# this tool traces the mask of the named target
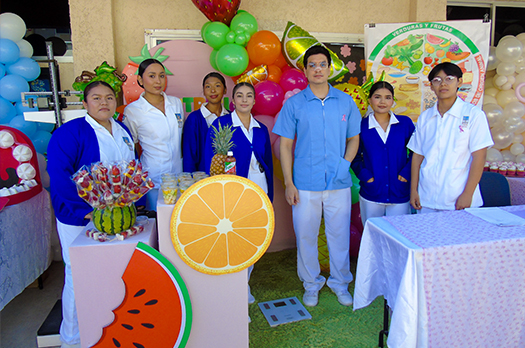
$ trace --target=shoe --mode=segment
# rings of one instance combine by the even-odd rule
[[[303,296],[303,302],[305,306],[313,307],[317,305],[318,303],[318,291],[316,291],[308,290],[307,292],[306,290]]]
[[[248,304],[252,304],[256,302],[254,301],[256,301],[254,297],[249,290],[248,295]]]
[[[353,300],[351,294],[346,290],[342,290],[338,291],[333,291],[336,295],[340,304],[344,306],[349,306],[353,304]]]

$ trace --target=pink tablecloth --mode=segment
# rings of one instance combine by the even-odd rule
[[[525,266],[525,226],[503,227],[496,226],[465,212],[443,212],[431,214],[421,214],[416,217],[402,216],[385,218],[409,240],[423,249],[424,288],[428,315],[428,347],[525,347],[525,339]],[[524,210],[523,205],[503,208],[509,211]]]

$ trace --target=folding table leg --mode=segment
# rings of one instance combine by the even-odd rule
[[[389,326],[389,307],[388,307],[386,299],[384,301],[384,315],[383,326],[383,330],[380,331],[379,336],[379,345],[377,345],[381,348],[385,347],[385,344],[384,337],[388,336],[389,330],[388,332]]]

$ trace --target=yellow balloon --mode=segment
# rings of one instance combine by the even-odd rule
[[[268,78],[268,70],[267,65],[260,65],[240,76],[236,83],[247,82],[248,82],[255,86],[258,83]]]
[[[366,96],[361,87],[353,84],[345,83],[343,84],[334,85],[333,87],[338,89],[342,91],[351,96],[354,100],[359,110],[364,117],[368,108],[368,100]]]

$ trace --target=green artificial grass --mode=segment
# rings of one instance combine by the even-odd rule
[[[303,289],[302,284],[298,278],[296,268],[296,249],[265,254],[256,264],[250,280],[251,291],[258,302],[249,306],[249,314],[251,318],[249,329],[250,348],[269,347],[317,347],[321,348],[330,347],[342,347],[346,348],[359,347],[377,347],[379,334],[382,328],[383,316],[383,297],[378,298],[369,306],[354,312],[352,306],[346,307],[339,304],[336,295],[326,286],[319,292],[319,304],[315,307],[305,307],[312,316],[312,320],[306,320],[285,324],[272,328],[267,321],[257,303],[296,296],[302,303]],[[351,269],[355,279],[356,260],[351,260]],[[349,291],[353,296],[354,282],[349,286]],[[323,275],[328,278],[328,274]]]

